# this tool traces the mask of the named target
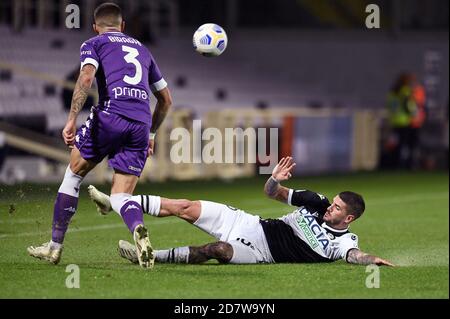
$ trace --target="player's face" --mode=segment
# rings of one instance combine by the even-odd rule
[[[343,224],[347,223],[351,222],[351,215],[347,215],[347,207],[346,203],[342,201],[342,200],[339,196],[335,196],[331,205],[328,207],[326,212],[323,218],[324,221],[331,226],[335,225],[336,226],[345,225]]]

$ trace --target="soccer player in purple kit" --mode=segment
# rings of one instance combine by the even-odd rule
[[[65,143],[72,149],[70,162],[57,195],[54,207],[51,241],[36,247],[30,246],[27,250],[31,256],[56,264],[60,261],[65,233],[77,207],[80,185],[84,177],[100,162],[107,156],[109,164],[114,170],[110,199],[112,207],[123,219],[133,236],[140,265],[144,268],[153,268],[154,257],[147,230],[143,221],[143,211],[137,196],[132,195],[147,158],[153,151],[155,134],[165,117],[172,103],[170,92],[152,55],[139,41],[122,33],[125,25],[122,16],[120,7],[112,3],[105,3],[95,8],[93,29],[99,35],[92,38],[82,44],[80,50],[81,70],[73,95],[69,116],[62,133]],[[76,118],[85,102],[95,76],[97,82],[99,97],[99,104],[91,109],[91,114],[85,123],[76,131]],[[154,113],[151,115],[149,100],[150,90],[157,99]]]

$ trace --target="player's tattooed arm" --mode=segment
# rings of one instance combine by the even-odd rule
[[[71,103],[71,107],[69,115],[69,121],[75,121],[78,115],[85,103],[90,91],[95,75],[96,68],[92,64],[87,64],[81,69],[80,74],[76,83]]]
[[[292,176],[291,171],[295,165],[291,156],[286,158],[282,158],[273,170],[271,177],[267,181],[265,185],[264,190],[267,196],[285,203],[288,203],[289,189],[278,184],[282,181],[288,180]]]
[[[64,140],[65,144],[72,148],[76,138],[76,121],[78,114],[81,110],[86,101],[90,89],[95,76],[95,72],[96,68],[92,64],[87,64],[82,67],[78,80],[75,87],[71,103],[71,109],[69,113],[68,119],[64,128],[62,132],[62,136]]]
[[[395,266],[392,263],[379,257],[367,254],[358,249],[354,248],[349,251],[347,255],[347,259],[346,259],[348,263],[363,265],[375,264],[380,266],[382,265],[391,266]]]
[[[157,101],[153,115],[152,120],[151,132],[155,134],[157,130],[160,126],[164,120],[168,112],[170,107],[172,104],[172,100],[170,92],[168,88],[167,87],[159,91],[153,93],[157,99]]]

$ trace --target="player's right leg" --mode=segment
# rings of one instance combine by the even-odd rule
[[[39,246],[31,246],[27,248],[28,253],[33,257],[46,260],[54,264],[59,263],[63,249],[63,241],[71,219],[75,213],[77,208],[80,185],[84,177],[91,169],[95,167],[96,163],[83,159],[78,149],[74,147],[71,153],[70,163],[66,170],[64,178],[58,192],[54,206],[54,210],[52,228],[52,240]]]
[[[132,234],[135,244],[138,261],[142,268],[153,268],[154,260],[153,249],[150,243],[148,229],[144,226],[142,206],[134,200],[132,194],[136,185],[138,180],[138,176],[121,172],[115,169],[110,199],[112,209],[120,215]]]
[[[155,257],[155,261],[158,263],[170,263],[193,264],[200,264],[212,259],[215,259],[221,263],[244,264],[254,264],[264,262],[261,258],[261,254],[252,248],[240,242],[236,241],[230,242],[218,241],[213,243],[209,243],[201,246],[186,246],[154,251]],[[124,240],[119,241],[118,249],[119,255],[124,258],[135,264],[139,263],[134,245]]]

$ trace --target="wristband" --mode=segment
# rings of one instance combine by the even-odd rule
[[[275,179],[272,175],[271,178],[274,182],[279,183],[279,182],[276,178]]]
[[[156,133],[154,133],[150,132],[149,134],[149,138],[150,140],[154,140],[156,135]]]

